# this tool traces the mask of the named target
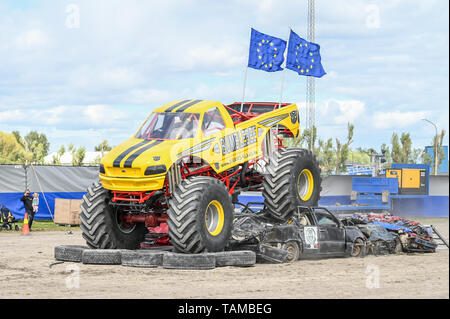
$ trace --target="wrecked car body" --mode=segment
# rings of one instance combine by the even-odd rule
[[[264,208],[259,211],[255,211],[251,208],[252,202],[246,205],[240,204],[243,208],[240,212],[235,214],[232,236],[229,246],[232,250],[250,249],[256,252],[258,259],[270,262],[290,262],[300,259],[359,256],[365,256],[365,237],[358,227],[345,225],[326,209],[322,208],[299,207],[297,213],[286,223],[279,222],[265,214]]]
[[[342,222],[347,225],[353,225],[359,227],[366,236],[368,243],[374,254],[386,253],[415,252],[435,252],[438,245],[434,240],[431,232],[424,226],[417,222],[386,213],[384,214],[360,214],[347,218],[342,219]]]

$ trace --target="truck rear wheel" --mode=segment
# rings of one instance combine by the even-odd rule
[[[96,182],[88,188],[88,192],[83,197],[83,201],[81,205],[80,222],[83,237],[90,248],[107,249],[137,249],[143,240],[147,230],[142,222],[131,225],[125,225],[120,220],[120,211],[116,208],[110,207],[109,202],[110,198],[109,191],[102,187],[101,182]]]
[[[275,152],[268,165],[263,184],[263,189],[264,203],[269,214],[277,219],[285,221],[290,218],[297,209],[298,206],[316,206],[320,198],[321,186],[320,168],[314,155],[309,150],[297,148],[289,148],[285,149],[281,149]]]
[[[233,207],[231,198],[225,185],[219,180],[209,177],[196,176],[182,181],[173,193],[169,203],[168,215],[169,235],[171,239],[171,243],[177,251],[186,253],[215,252],[222,251],[225,247],[231,235],[233,216]]]

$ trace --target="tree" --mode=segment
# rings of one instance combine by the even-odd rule
[[[384,143],[383,143],[381,147],[381,152],[383,153],[384,150],[384,157],[386,161],[386,162],[381,165],[386,168],[391,167],[393,161],[392,159],[392,155],[389,147]]]
[[[402,146],[402,159],[403,163],[409,163],[411,162],[412,148],[412,142],[409,133],[402,133],[400,139]]]
[[[346,171],[346,167],[345,162],[347,161],[350,150],[350,144],[353,142],[354,126],[353,124],[348,123],[347,128],[347,140],[345,144],[343,144],[340,140],[336,138],[336,159],[335,168],[336,174],[338,174],[342,171]]]
[[[390,157],[388,161],[390,166],[391,163],[411,163],[409,164],[427,163],[427,158],[422,148],[412,148],[412,143],[411,138],[409,133],[402,133],[399,139],[398,133],[393,133],[391,140],[392,148],[392,152],[386,151],[386,157]],[[385,147],[385,149],[389,150],[384,143],[382,147]]]
[[[410,161],[410,162],[414,164],[419,164],[424,162],[422,161],[424,153],[426,153],[424,149],[420,148],[414,148],[411,154]]]
[[[86,153],[86,149],[85,147],[81,147],[76,150],[73,147],[72,160],[72,165],[75,166],[81,166],[85,157]]]
[[[95,147],[95,151],[100,152],[101,152],[101,157],[103,157],[104,153],[110,151],[112,149],[110,145],[109,147],[107,140],[103,140],[103,142],[99,144],[99,145]]]
[[[18,142],[16,134],[12,133],[11,134],[0,131],[0,164],[19,164],[26,165],[31,162],[32,158],[32,153],[26,151],[24,147]]]
[[[324,173],[329,174],[333,171],[335,164],[334,166],[335,160],[335,151],[334,153],[332,138],[329,138],[325,143],[323,140],[319,139],[319,149],[318,156],[319,164],[322,168]]]
[[[67,151],[72,154],[74,153],[76,149],[73,144],[74,143],[70,143],[68,146]]]
[[[436,155],[438,166],[437,164],[438,168],[442,163],[444,158],[442,157],[443,151],[442,144],[443,146],[443,140],[446,133],[446,131],[444,130],[442,130],[440,135],[436,137],[437,147],[435,148],[439,151],[437,151],[437,157]],[[437,174],[437,171],[433,173]]]
[[[23,149],[17,141],[14,135],[10,134],[0,131],[0,164],[14,164],[18,163],[19,159],[23,153]]]
[[[412,149],[411,151],[412,144],[411,139],[409,133],[402,133],[400,139],[399,138],[397,133],[393,133],[391,140],[392,146],[391,156],[393,163],[413,163],[412,156]]]
[[[442,156],[443,152],[443,150],[442,146],[444,137],[447,131],[443,130],[442,129],[441,134],[434,136],[433,141],[433,154],[437,149],[436,156],[436,160],[437,168],[442,164],[444,157]],[[437,172],[435,168],[434,155],[432,156],[426,152],[425,151],[422,155],[422,159],[423,163],[429,164],[432,169],[433,174],[437,175]]]
[[[52,162],[52,164],[59,165],[61,165],[61,158],[64,154],[66,152],[65,147],[66,146],[62,145],[59,150],[58,150],[56,155],[53,155]]]
[[[94,160],[89,163],[92,167],[93,166],[99,165],[102,157],[101,156],[97,156]]]
[[[24,141],[21,136],[19,131],[12,131],[12,133],[16,139],[17,142],[23,147],[24,147]]]
[[[360,151],[362,150],[358,150],[354,151],[350,151],[349,153],[348,160],[354,163],[368,165],[370,164],[370,157],[367,152],[366,150]]]
[[[44,158],[48,155],[50,144],[47,139],[46,135],[43,133],[39,133],[36,131],[32,131],[24,137],[24,143],[25,149],[33,154],[32,158],[32,162],[40,164],[44,162]]]

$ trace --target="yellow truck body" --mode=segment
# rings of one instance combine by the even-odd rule
[[[182,100],[168,103],[156,109],[141,126],[135,135],[111,150],[101,161],[100,178],[103,187],[110,190],[121,191],[151,191],[163,188],[168,170],[176,163],[189,157],[194,157],[208,163],[216,173],[221,173],[249,161],[255,160],[263,156],[263,142],[269,131],[276,126],[283,127],[292,133],[295,138],[299,135],[299,121],[298,110],[296,104],[290,104],[245,120],[235,124],[227,108],[221,103],[216,101],[194,100]],[[151,125],[157,125],[158,118],[170,116],[176,117],[184,113],[180,118],[193,122],[194,129],[188,137],[180,136],[173,138],[142,138],[142,133]],[[215,121],[222,124],[212,129],[205,130],[204,126],[207,116],[209,123]]]

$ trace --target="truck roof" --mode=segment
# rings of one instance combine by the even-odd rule
[[[195,113],[199,113],[207,110],[213,107],[219,105],[223,105],[217,101],[186,99],[188,100],[179,100],[170,102],[156,109],[154,112],[158,113],[169,112],[178,112]]]
[[[218,101],[202,100],[192,100],[187,99],[185,100],[178,100],[170,102],[156,109],[154,112],[158,113],[169,112],[175,112],[198,113],[205,111],[215,106],[224,105]],[[274,110],[280,107],[280,102],[245,102],[243,105],[243,113],[247,113],[260,114],[269,112]],[[231,104],[227,105],[227,107],[239,112],[240,112],[241,108],[241,102],[236,102]],[[293,103],[281,103],[281,107],[285,107]]]

